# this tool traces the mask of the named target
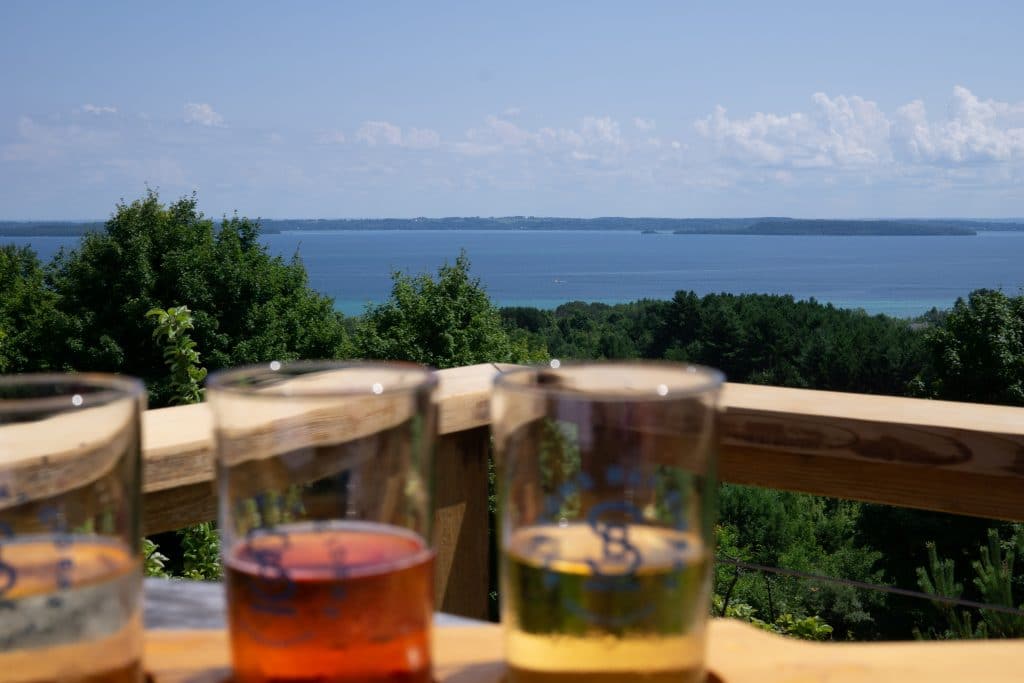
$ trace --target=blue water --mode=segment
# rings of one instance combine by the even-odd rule
[[[934,307],[944,308],[976,288],[1000,288],[1015,295],[1024,285],[1024,233],[990,232],[968,237],[846,237],[641,234],[637,232],[523,231],[395,231],[321,232],[305,231],[264,236],[271,251],[289,258],[297,249],[306,264],[312,287],[334,298],[338,309],[347,314],[360,314],[366,303],[383,301],[390,291],[392,271],[433,272],[446,260],[452,262],[462,247],[470,257],[473,269],[496,304],[552,307],[571,299],[612,303],[648,298],[669,298],[677,291],[752,293],[782,293],[895,316],[914,316]],[[32,245],[46,260],[62,245],[75,246],[76,238],[38,237],[11,240]]]

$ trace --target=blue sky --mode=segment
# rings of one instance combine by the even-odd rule
[[[474,215],[649,216],[1024,216],[1024,50],[1020,43],[1024,4],[1020,2],[818,2],[492,3],[164,3],[7,2],[0,4],[0,219],[104,218],[118,199],[139,197],[149,185],[169,199],[196,190],[205,212],[268,217],[350,217]]]

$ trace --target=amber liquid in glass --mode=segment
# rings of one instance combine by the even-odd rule
[[[137,555],[118,541],[83,535],[19,537],[0,543],[0,679],[7,683],[139,683],[142,679],[141,561]]]
[[[600,535],[586,523],[519,528],[505,544],[503,588],[508,683],[695,683],[703,680],[704,618],[707,606],[709,556],[696,534],[645,525],[624,525],[613,535]]]
[[[295,523],[257,531],[232,549],[225,565],[234,677],[239,683],[326,681],[341,683],[431,683],[430,630],[433,608],[433,553],[418,535],[403,528],[364,522]]]

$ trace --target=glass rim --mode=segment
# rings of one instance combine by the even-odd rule
[[[294,399],[318,399],[348,396],[368,396],[373,397],[402,395],[435,388],[439,383],[434,368],[410,361],[340,360],[294,360],[251,364],[213,372],[206,378],[205,387],[212,394],[228,394],[233,396],[254,399],[279,400],[283,398]],[[375,392],[370,388],[337,388],[303,389],[286,393],[262,392],[257,390],[265,387],[234,384],[241,378],[270,377],[287,369],[296,369],[304,371],[296,376],[321,370],[375,369],[387,372],[404,371],[422,375],[417,381],[401,386],[383,386],[380,392]]]
[[[644,359],[593,361],[595,360],[565,361],[553,359],[547,363],[522,366],[499,374],[494,378],[493,387],[505,391],[536,396],[555,396],[577,400],[600,401],[648,402],[670,402],[694,397],[721,389],[726,380],[724,372],[708,366],[675,361]],[[688,375],[697,375],[702,377],[691,386],[668,391],[663,395],[659,393],[639,395],[609,388],[591,390],[575,390],[552,386],[539,386],[535,384],[522,384],[514,381],[529,374],[538,375],[543,372],[556,373],[569,370],[599,370],[611,368],[621,369],[630,367],[670,370],[674,373],[683,372]]]
[[[47,372],[14,374],[0,376],[0,414],[70,410],[107,405],[119,399],[146,397],[146,387],[142,380],[134,376],[111,373],[96,372],[66,373]],[[3,396],[3,390],[17,387],[67,387],[68,391],[59,395],[42,397],[8,398]],[[73,391],[73,386],[84,386],[98,391],[81,394]]]

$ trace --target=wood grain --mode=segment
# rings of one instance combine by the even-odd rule
[[[1024,409],[974,404],[731,384],[723,394],[722,443],[720,453],[720,478],[726,481],[954,513],[1013,520],[1024,518]]]
[[[490,564],[488,545],[488,485],[487,456],[490,440],[489,431],[485,426],[470,430],[441,436],[438,443],[435,465],[435,509],[434,544],[438,552],[435,564],[435,591],[437,610],[483,620],[488,619]]]
[[[11,420],[0,425],[0,469],[3,475],[3,490],[0,507],[34,501],[40,501],[60,495],[70,495],[107,476],[115,476],[114,469],[128,457],[134,457],[138,445],[139,427],[135,398],[125,398],[108,404],[59,413],[39,420],[23,422]]]
[[[812,643],[784,638],[733,620],[713,620],[709,627],[707,662],[713,683],[908,683],[912,682],[947,683],[982,681],[989,683],[1020,681],[1020,666],[1024,658],[1024,641],[959,641],[879,643]],[[146,663],[155,683],[219,683],[229,680],[230,666],[226,634],[222,631],[149,631],[146,642]],[[500,628],[489,624],[476,627],[453,627],[434,629],[435,672],[438,683],[501,683],[504,673]]]

